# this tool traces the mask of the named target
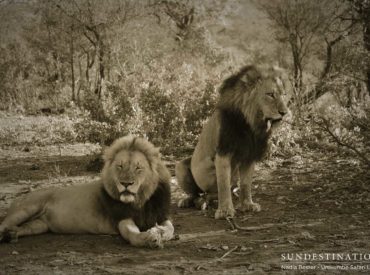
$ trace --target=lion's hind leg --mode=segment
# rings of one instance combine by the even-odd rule
[[[11,207],[8,214],[0,225],[0,243],[2,240],[4,241],[10,238],[12,239],[16,239],[13,233],[17,231],[20,225],[25,224],[33,219],[36,215],[40,213],[41,207],[39,203],[34,202],[34,204],[25,203],[21,207],[22,201],[16,201]]]
[[[191,165],[191,158],[186,158],[188,159],[183,160],[176,165],[175,171],[178,184],[187,195],[187,197],[183,199],[180,199],[178,203],[178,207],[183,208],[193,207],[199,199],[199,195],[202,191],[197,185],[191,172],[190,163]]]
[[[34,235],[44,233],[48,231],[49,229],[47,224],[43,221],[39,219],[36,219],[25,223],[20,226],[16,226],[6,229],[3,233],[3,237],[2,241],[5,242],[11,242],[13,243],[18,241],[18,237],[20,237],[30,235]]]

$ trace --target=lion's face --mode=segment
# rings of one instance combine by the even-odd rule
[[[219,108],[229,108],[238,110],[242,112],[245,118],[253,130],[264,135],[271,133],[271,129],[277,125],[288,111],[282,99],[282,95],[285,94],[285,87],[288,86],[285,80],[283,71],[278,68],[270,66],[266,67],[246,66],[238,73],[225,80],[220,90],[220,100],[218,104]]]
[[[111,197],[124,203],[132,203],[136,205],[141,206],[149,199],[156,189],[160,180],[165,182],[169,181],[170,177],[168,170],[162,162],[160,158],[159,150],[146,140],[142,138],[128,136],[117,140],[105,151],[104,156],[105,164],[102,173],[102,179],[105,189]]]
[[[281,122],[283,118],[287,113],[288,111],[282,99],[282,96],[285,92],[282,80],[278,77],[274,78],[270,78],[266,79],[259,84],[258,83],[255,91],[257,110],[257,119],[256,123],[262,127],[265,128],[268,133]]]
[[[118,192],[120,200],[125,203],[130,203],[134,202],[139,191],[142,186],[147,183],[149,177],[152,173],[151,169],[147,160],[143,153],[136,151],[131,152],[129,151],[122,151],[117,154],[112,163],[110,171],[112,176],[111,178]]]

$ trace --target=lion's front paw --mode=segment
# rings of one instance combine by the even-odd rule
[[[235,209],[231,207],[225,209],[223,208],[218,208],[216,211],[215,215],[215,219],[226,219],[228,217],[234,217],[235,213]]]
[[[248,211],[259,212],[261,211],[261,207],[260,204],[248,201],[244,201],[239,208],[242,211]]]
[[[160,236],[162,240],[163,241],[167,241],[171,240],[174,236],[174,232],[173,228],[169,229],[167,226],[156,225],[156,226],[150,229],[151,230],[156,230]]]
[[[163,246],[161,230],[156,227],[154,227],[140,234],[143,236],[143,245],[152,248],[162,248]]]

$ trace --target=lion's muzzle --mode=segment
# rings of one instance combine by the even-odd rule
[[[266,127],[266,132],[269,132],[273,126],[277,125],[278,123],[282,121],[283,117],[282,115],[281,117],[275,118],[267,118],[265,119],[266,125],[267,129]]]
[[[134,185],[134,181],[127,181],[129,180],[123,181],[121,180],[116,184],[119,195],[120,200],[125,203],[130,203],[134,201],[135,201],[135,196],[136,196],[135,192],[131,192],[135,190],[131,190]]]
[[[278,125],[283,119],[283,118],[287,113],[287,111],[285,107],[283,110],[279,110],[278,113],[279,113],[277,116],[277,114],[272,117],[268,117],[265,119],[266,125],[266,132],[269,132],[273,126]]]
[[[120,181],[120,184],[124,186],[126,188],[129,186],[134,184],[134,182],[132,181]]]
[[[135,194],[126,189],[126,190],[120,193],[120,201],[122,201],[124,203],[131,203],[135,201]]]

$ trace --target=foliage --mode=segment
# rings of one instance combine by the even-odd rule
[[[102,100],[100,100],[96,94],[92,94],[88,93],[90,94],[85,95],[81,110],[86,110],[90,115],[90,119],[97,121],[103,122],[107,122],[109,120],[106,116],[104,109]]]
[[[111,121],[115,121],[120,120],[123,124],[128,122],[128,121],[134,114],[132,106],[131,100],[129,93],[118,85],[108,84],[106,89],[106,93],[103,100],[102,100],[107,118]]]
[[[182,124],[179,105],[171,95],[164,92],[155,86],[152,86],[142,92],[139,101],[139,105],[143,112],[143,132],[147,135],[148,139],[155,143],[164,146],[163,150],[167,151],[181,142],[181,137],[180,133],[182,128]]]
[[[293,156],[297,154],[301,154],[303,149],[301,140],[307,138],[303,134],[305,131],[296,127],[289,123],[283,122],[279,127],[279,128],[274,131],[269,144],[270,145],[269,156],[281,158],[288,158]]]
[[[357,18],[358,14],[350,3],[346,1],[337,0],[333,1],[309,0],[279,0],[275,1],[260,1],[259,6],[269,18],[274,25],[276,40],[284,44],[289,46],[290,56],[288,64],[292,69],[293,91],[295,95],[295,102],[299,108],[303,104],[310,103],[318,98],[327,91],[322,86],[332,75],[347,69],[349,63],[355,61],[350,56],[360,57],[360,62],[366,64],[363,66],[355,66],[356,70],[352,70],[351,74],[357,75],[364,72],[363,67],[367,68],[366,55],[360,55],[355,52],[362,51],[363,45],[360,33],[362,28],[361,21]],[[346,49],[346,52],[337,51],[339,49]],[[343,64],[343,57],[347,59],[345,64]],[[349,41],[351,46],[347,46]]]
[[[120,136],[117,132],[114,126],[109,124],[106,122],[100,122],[92,119],[89,117],[85,118],[77,121],[74,126],[77,134],[76,141],[85,142],[97,143],[102,144],[109,144],[116,138]]]
[[[230,26],[242,21],[232,21],[243,12],[241,2],[236,0],[216,1],[134,1],[130,0],[101,2],[88,0],[66,1],[52,1],[38,0],[27,3],[0,5],[1,23],[20,21],[13,26],[16,35],[10,36],[13,30],[0,27],[0,66],[0,109],[36,115],[43,109],[65,110],[67,124],[63,126],[53,122],[36,127],[41,130],[39,136],[30,135],[26,140],[38,144],[61,143],[69,141],[96,142],[107,145],[117,137],[130,133],[147,137],[166,153],[170,154],[187,152],[194,147],[205,121],[211,114],[216,104],[217,88],[225,77],[236,71],[241,63],[246,64],[253,60],[275,63],[265,52],[266,44],[253,51],[252,43],[261,44],[258,37],[250,37],[250,43],[233,45],[221,41],[241,37],[231,31]],[[367,154],[367,132],[362,125],[368,123],[359,117],[360,111],[367,112],[363,94],[349,97],[366,79],[366,72],[369,62],[369,52],[362,42],[361,15],[356,5],[357,1],[279,0],[275,1],[258,1],[274,25],[275,40],[284,44],[278,54],[286,68],[292,68],[294,92],[290,105],[293,115],[293,122],[284,124],[273,136],[271,142],[272,156],[301,154],[305,150],[318,148],[334,150],[339,142],[330,133],[338,134],[342,144],[357,143],[360,154]],[[324,107],[326,113],[324,119],[317,114],[323,111],[311,107],[311,102],[328,94],[334,94],[341,106],[329,112],[331,103]],[[22,129],[4,128],[0,133],[0,138],[10,144]],[[234,46],[238,53],[231,54]],[[13,8],[12,12],[7,12],[6,8]]]
[[[195,92],[192,97],[188,98],[185,104],[183,112],[184,120],[185,131],[189,134],[187,138],[191,145],[195,146],[195,142],[202,129],[203,125],[207,118],[211,115],[215,108],[216,100],[216,96],[215,89],[212,83],[208,82],[204,91],[201,95]]]
[[[369,102],[359,102],[361,103],[353,104],[348,108],[340,106],[339,109],[331,108],[323,115],[315,115],[313,119],[316,131],[322,134],[328,143],[333,142],[338,145],[340,151],[349,153],[357,158],[370,168],[370,106]]]
[[[75,143],[77,136],[74,125],[75,121],[66,115],[58,116],[36,116],[24,117],[21,115],[12,115],[1,118],[2,127],[0,129],[0,137],[1,145],[11,146],[24,145],[34,145],[41,146],[58,144]]]

